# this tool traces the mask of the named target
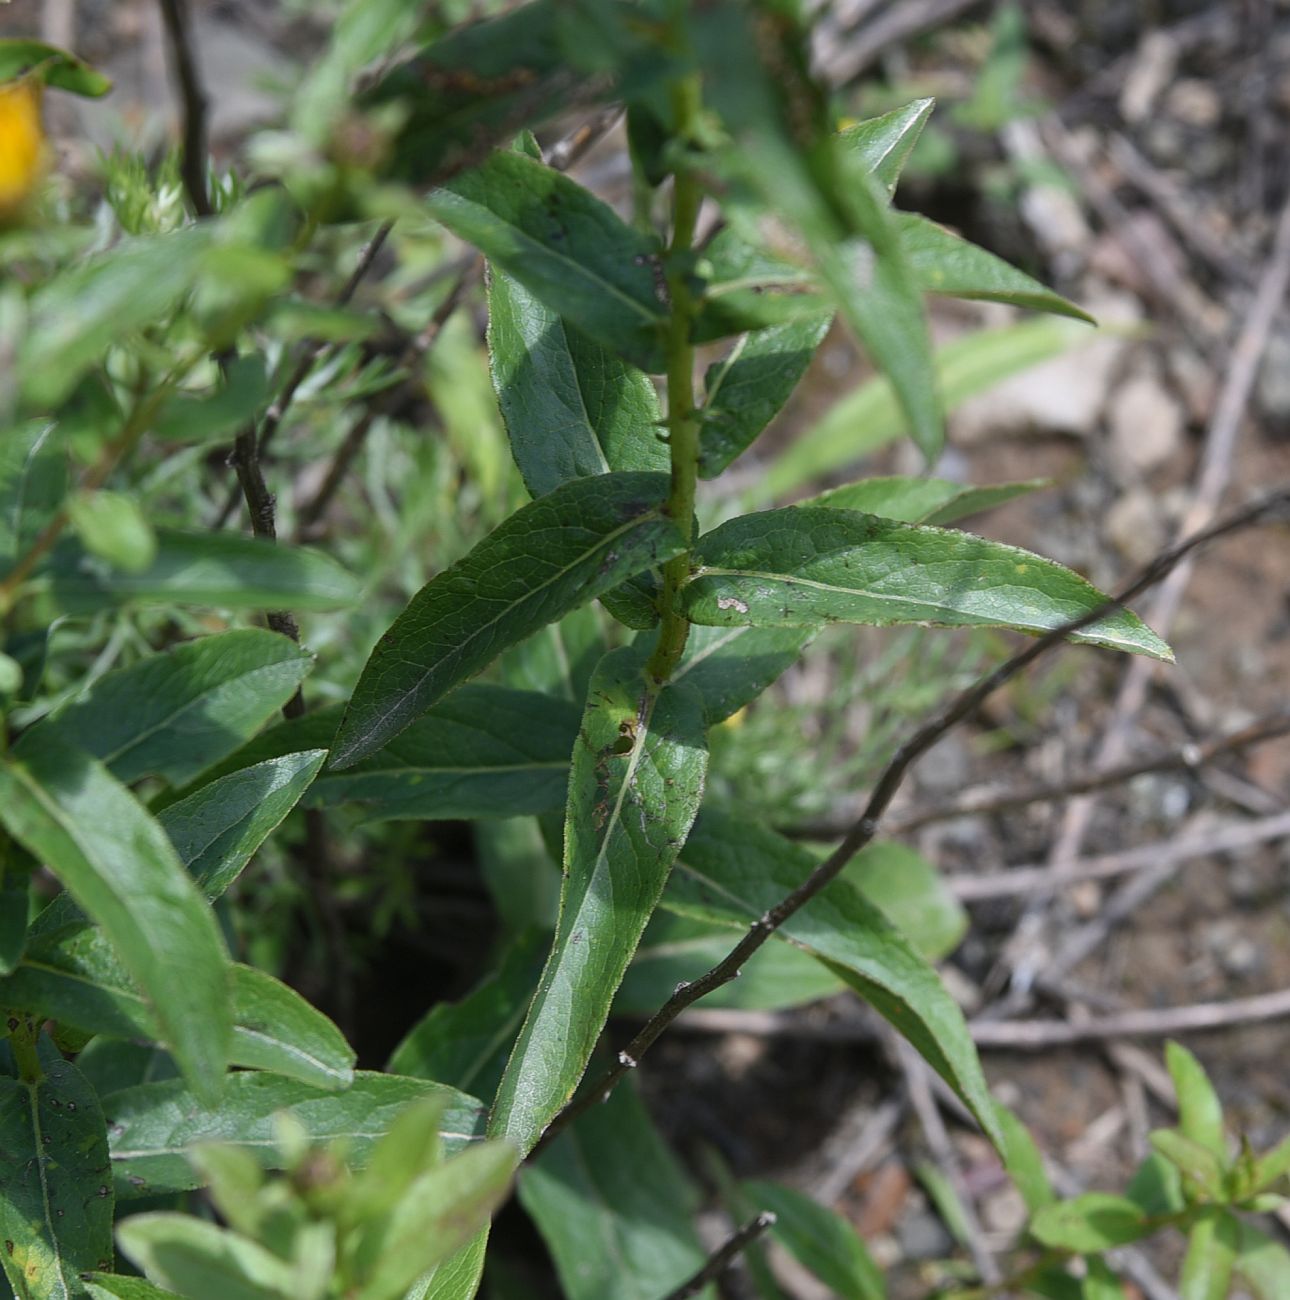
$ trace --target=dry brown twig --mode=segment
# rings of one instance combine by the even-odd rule
[[[664,1300],[682,1300],[699,1294],[711,1282],[717,1279],[747,1247],[774,1225],[777,1216],[770,1212],[761,1212],[739,1228],[705,1263],[701,1269],[679,1287],[668,1293]]]

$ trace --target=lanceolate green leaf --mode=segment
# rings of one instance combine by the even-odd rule
[[[730,717],[755,699],[799,658],[814,634],[810,628],[719,628],[696,625],[691,628],[682,662],[673,674],[672,682],[683,682],[698,690],[703,699],[705,719],[710,726]],[[640,643],[653,647],[653,637]]]
[[[60,444],[54,421],[33,421],[0,433],[0,574],[7,572],[18,558],[26,553],[40,531],[60,505],[67,488],[66,454]]]
[[[1237,1275],[1258,1300],[1279,1300],[1290,1293],[1290,1252],[1280,1243],[1249,1223],[1240,1220],[1239,1247],[1234,1267]]]
[[[1229,1295],[1233,1269],[1241,1242],[1241,1225],[1239,1220],[1225,1209],[1215,1206],[1204,1209],[1188,1231],[1188,1245],[1180,1279],[1179,1300],[1225,1300]]]
[[[493,380],[514,457],[531,496],[540,497],[569,479],[619,470],[667,470],[670,456],[662,436],[662,412],[652,383],[645,374],[624,362],[572,327],[504,272],[493,272],[489,287],[489,354]]]
[[[87,1293],[95,1300],[183,1300],[175,1293],[158,1287],[142,1278],[130,1276],[99,1273],[86,1279]]]
[[[1069,317],[1094,324],[1093,318],[1075,305],[1001,259],[956,235],[938,224],[916,214],[896,213],[895,217],[901,248],[921,288],[926,292],[961,298],[994,301]]]
[[[249,766],[213,781],[159,812],[158,818],[185,865],[209,899],[216,899],[233,882],[268,835],[280,824],[310,786],[326,758],[326,750],[306,749]]]
[[[241,629],[190,642],[99,678],[86,695],[43,725],[100,759],[119,781],[131,782],[145,776],[160,776],[180,785],[242,744],[291,697],[312,665],[312,657],[286,637],[261,629]]]
[[[690,982],[718,964],[733,947],[730,928],[659,909],[651,919],[614,1002],[614,1014],[650,1016],[669,999],[679,984]],[[788,944],[765,944],[743,965],[739,978],[716,989],[702,1000],[702,1007],[750,1010],[779,1010],[807,1004],[838,993],[846,987],[844,981],[809,954]]]
[[[514,152],[499,152],[428,197],[428,212],[465,241],[474,244],[494,265],[515,278],[548,307],[602,344],[644,370],[658,372],[664,368],[662,341],[668,311],[656,240],[623,222],[607,205],[569,178],[531,158]]]
[[[38,1083],[0,1077],[0,1239],[4,1240],[0,1261],[18,1300],[65,1300],[85,1293],[78,1278],[85,1270],[112,1267],[113,1192],[104,1115],[93,1090],[69,1061],[47,1058]]]
[[[646,682],[641,652],[629,649],[607,654],[593,677],[571,771],[564,854],[565,879],[558,927],[549,958],[501,1084],[490,1123],[490,1133],[511,1138],[526,1153],[575,1091],[608,1015],[610,1004],[699,807],[706,768],[705,729],[700,696],[685,684],[658,691]]]
[[[937,479],[906,476],[870,478],[828,491],[798,504],[854,510],[895,520],[944,526],[964,517],[987,510],[1027,493],[1051,486],[1051,480],[1040,479],[978,487]]]
[[[134,1215],[122,1224],[118,1235],[124,1254],[156,1282],[178,1289],[178,1294],[212,1300],[215,1295],[234,1297],[238,1300],[286,1300],[299,1293],[291,1264],[259,1243],[194,1216],[164,1212]]]
[[[885,916],[846,880],[835,880],[776,931],[778,939],[796,944],[822,960],[895,1026],[962,1097],[988,1135],[998,1143],[1001,1138],[980,1064],[962,1015],[933,970]],[[811,853],[772,832],[726,814],[707,810],[695,825],[662,901],[671,911],[745,929],[803,881],[817,865]]]
[[[929,623],[950,626],[1001,626],[1029,632],[1044,632],[1100,606],[1107,599],[1083,578],[1064,567],[1023,550],[950,530],[904,524],[849,510],[791,507],[733,519],[698,540],[692,577],[682,592],[685,611],[693,621],[712,625],[804,626],[832,620],[870,624]],[[1172,660],[1168,647],[1132,613],[1118,610],[1076,636],[1077,640]]]
[[[341,609],[357,603],[362,591],[359,582],[327,555],[308,548],[277,545],[259,539],[208,533],[197,534],[161,529],[157,531],[158,553],[155,562],[142,572],[130,573],[110,569],[89,555],[74,537],[56,546],[50,576],[51,594],[58,605],[70,612],[86,612],[130,602],[149,604],[190,604],[235,609],[289,608],[303,611]]]
[[[33,940],[14,974],[0,981],[0,1003],[89,1032],[130,1039],[158,1039],[157,1017],[97,927],[86,924],[73,924]],[[236,1065],[275,1072],[325,1088],[343,1088],[352,1081],[354,1054],[334,1024],[291,989],[266,973],[236,964],[232,969],[232,1036],[229,1059]]]
[[[843,877],[885,914],[927,960],[935,962],[945,957],[957,947],[968,929],[968,917],[962,905],[951,892],[934,866],[912,849],[896,842],[879,840],[867,845],[844,870]]]
[[[894,192],[901,173],[912,152],[935,105],[932,98],[921,98],[881,116],[856,123],[840,131],[840,137],[846,148],[854,153],[864,166],[883,186],[889,195]]]
[[[679,531],[663,512],[668,479],[656,474],[624,473],[574,480],[522,508],[464,558],[423,587],[377,645],[356,687],[333,748],[332,769],[346,768],[380,749],[455,685],[486,666],[500,651],[650,565],[668,559],[683,549]]]
[[[706,479],[717,476],[754,441],[784,405],[805,372],[833,320],[832,312],[824,312],[743,335],[724,359],[707,368],[700,440],[699,474]]]
[[[428,1097],[447,1099],[442,1135],[446,1151],[456,1151],[481,1134],[484,1108],[476,1099],[432,1082],[358,1071],[351,1087],[343,1092],[326,1091],[288,1078],[255,1072],[230,1074],[223,1098],[214,1109],[203,1109],[179,1079],[143,1084],[103,1098],[110,1138],[111,1158],[118,1196],[133,1197],[192,1189],[200,1183],[184,1152],[197,1142],[222,1142],[252,1153],[265,1168],[275,1168],[280,1155],[273,1120],[276,1112],[288,1110],[313,1142],[344,1141],[349,1160],[362,1167],[375,1144],[409,1103]]]
[[[23,39],[0,39],[0,84],[24,75],[33,75],[47,85],[83,96],[98,98],[111,90],[111,81],[71,53],[39,41]]]
[[[552,1255],[566,1300],[641,1300],[668,1294],[701,1268],[706,1256],[692,1224],[698,1197],[630,1084],[624,1083],[603,1104],[585,1113],[520,1175],[519,1200],[538,1227]]]
[[[11,834],[53,869],[77,903],[99,924],[151,1005],[166,1042],[199,1096],[212,1101],[218,1096],[228,1057],[232,1029],[228,958],[213,915],[159,824],[102,765],[53,735],[25,735],[0,771],[0,815]]]
[[[570,755],[577,732],[580,711],[573,704],[557,698],[495,686],[467,684],[454,691],[375,754],[340,773],[323,775],[310,792],[309,802],[323,806],[358,803],[372,820],[507,817],[559,810],[564,802]]]

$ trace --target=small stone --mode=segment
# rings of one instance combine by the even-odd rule
[[[1164,547],[1167,534],[1155,497],[1144,489],[1134,487],[1118,498],[1105,513],[1104,526],[1106,535],[1121,555],[1135,565],[1145,564]]]
[[[1173,76],[1178,63],[1179,53],[1177,42],[1165,32],[1157,31],[1145,36],[1125,77],[1120,94],[1119,108],[1126,121],[1135,124],[1145,120]]]
[[[983,1226],[989,1231],[1012,1235],[1018,1234],[1026,1224],[1028,1212],[1023,1196],[1015,1187],[1007,1186],[984,1197],[979,1205]]]
[[[1259,370],[1256,392],[1259,409],[1275,434],[1290,432],[1290,328],[1275,331],[1269,340]]]
[[[917,772],[920,784],[930,792],[945,792],[958,790],[966,784],[970,773],[971,761],[966,745],[952,732],[927,752],[918,765]]]
[[[897,1234],[903,1257],[915,1260],[940,1258],[949,1254],[953,1248],[953,1239],[939,1219],[931,1210],[924,1209],[906,1214],[898,1226]]]
[[[1164,387],[1157,376],[1149,371],[1134,375],[1113,394],[1108,409],[1110,443],[1108,453],[1112,468],[1122,482],[1132,482],[1170,462],[1182,453],[1184,446],[1184,414],[1180,405]]]
[[[1222,119],[1222,103],[1218,92],[1210,82],[1194,78],[1183,78],[1175,82],[1165,97],[1165,111],[1171,116],[1189,126],[1204,129],[1213,129]]]

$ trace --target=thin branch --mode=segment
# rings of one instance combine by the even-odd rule
[[[1265,818],[1227,823],[1211,832],[1149,843],[1132,848],[1080,860],[1063,869],[1023,866],[978,876],[968,875],[947,878],[946,885],[961,901],[970,902],[1029,893],[1053,892],[1079,881],[1111,878],[1147,868],[1172,867],[1186,860],[1232,852],[1290,835],[1290,811]]]
[[[666,1295],[663,1300],[680,1300],[697,1295],[712,1281],[719,1277],[740,1254],[776,1222],[776,1216],[770,1212],[761,1212],[737,1230],[707,1261],[702,1268],[683,1284]]]
[[[1235,731],[1201,742],[1188,742],[1162,754],[1098,772],[1087,772],[1062,781],[1010,790],[981,789],[968,792],[957,800],[914,812],[889,822],[886,833],[893,836],[911,832],[930,824],[964,816],[994,814],[1041,802],[1052,802],[1123,783],[1143,775],[1174,770],[1197,771],[1224,755],[1290,734],[1290,712],[1280,711]],[[840,833],[811,826],[810,837]]]
[[[974,713],[987,697],[1064,640],[1109,615],[1164,578],[1195,549],[1234,532],[1285,514],[1290,510],[1290,488],[1264,498],[1158,556],[1121,593],[1082,616],[1050,630],[967,689],[902,744],[881,775],[862,814],[834,851],[794,890],[756,921],[725,959],[697,979],[680,987],[634,1038],[605,1076],[557,1115],[533,1151],[535,1155],[574,1118],[607,1096],[629,1069],[634,1068],[660,1035],[688,1006],[737,977],[746,961],[792,916],[836,878],[855,854],[874,839],[880,822],[913,764],[961,722]]]
[[[186,0],[160,0],[160,7],[168,37],[173,68],[182,100],[182,132],[183,138],[182,179],[194,211],[201,219],[213,215],[208,188],[208,101],[194,53],[190,20]]]
[[[230,462],[236,469],[243,460],[249,462],[258,461],[278,430],[299,389],[328,345],[324,340],[315,340],[308,344],[278,395],[267,409],[258,428],[254,422],[244,427],[235,440]],[[343,308],[351,302],[359,286],[370,270],[393,229],[393,219],[381,225],[362,252],[353,271],[335,300],[335,307]],[[235,486],[212,525],[217,529],[225,525],[238,504],[238,490]]]

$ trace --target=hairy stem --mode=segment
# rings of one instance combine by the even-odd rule
[[[671,456],[671,484],[667,510],[686,541],[687,549],[664,566],[661,600],[661,623],[657,644],[648,665],[648,672],[658,683],[666,680],[681,660],[689,633],[689,622],[679,611],[679,592],[689,574],[699,450],[699,421],[694,399],[695,348],[690,338],[697,305],[688,280],[688,257],[693,245],[703,193],[695,174],[685,167],[675,174],[673,232],[668,251],[667,279],[672,308],[667,349],[667,423]],[[700,84],[697,76],[688,77],[675,85],[673,99],[679,135],[684,141],[692,136],[700,108]]]

